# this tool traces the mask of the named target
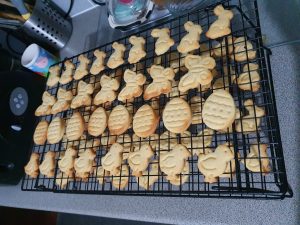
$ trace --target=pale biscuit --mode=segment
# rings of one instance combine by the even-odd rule
[[[207,56],[204,57],[196,55],[187,55],[185,58],[185,66],[188,70],[188,74],[187,72],[183,77],[181,77],[178,88],[180,92],[185,92],[189,90],[190,89],[196,88],[200,85],[205,85],[209,84],[212,80],[213,79],[213,75],[211,71],[216,65],[216,64],[215,60],[211,57]]]
[[[65,152],[63,158],[62,156],[58,162],[58,166],[61,172],[62,172],[68,176],[72,176],[74,173],[74,165],[75,159],[77,155],[77,151],[74,149],[70,147]]]
[[[37,153],[32,153],[30,157],[30,159],[26,166],[24,168],[26,174],[32,178],[37,178],[37,177],[39,173],[39,154]]]
[[[37,108],[35,112],[35,116],[39,116],[50,115],[51,113],[51,109],[54,104],[55,104],[56,100],[57,99],[48,92],[46,90],[43,94],[42,99],[42,104]]]
[[[74,164],[75,174],[77,178],[83,179],[83,181],[87,181],[88,178],[91,172],[92,174],[93,170],[93,166],[95,165],[95,160],[96,154],[94,150],[92,149],[87,149],[83,152],[81,152],[79,153],[79,157],[75,159]]]
[[[119,44],[118,42],[114,42],[112,45],[112,47],[114,50],[114,51],[108,60],[107,65],[110,69],[114,69],[123,64],[124,63],[124,59],[123,59],[126,48],[123,44]]]
[[[152,107],[146,104],[139,108],[137,112],[135,114],[133,118],[133,130],[137,136],[142,137],[147,137],[153,134],[155,131],[159,121],[159,118],[156,113],[152,108]]]
[[[73,176],[70,177],[61,172],[57,174],[55,178],[56,178],[55,180],[55,184],[62,189],[66,187],[68,183],[68,182],[73,181]]]
[[[65,123],[64,119],[59,117],[55,117],[50,123],[48,128],[47,135],[47,139],[50,144],[55,144],[59,142],[63,137],[65,130]]]
[[[142,86],[146,81],[146,77],[142,74],[140,73],[138,74],[131,70],[127,69],[126,69],[124,73],[124,80],[126,83],[125,87],[121,90],[118,96],[118,100],[124,102],[127,100],[137,97],[139,97],[142,93],[143,91]]]
[[[202,29],[200,25],[199,24],[195,24],[191,21],[187,21],[184,25],[185,30],[188,32],[181,40],[180,43],[177,48],[178,52],[183,53],[187,53],[197,49],[200,47],[199,40],[200,42],[200,36],[202,32]]]
[[[109,135],[107,131],[105,132],[101,135],[100,141],[102,146],[102,147],[107,148],[105,147],[110,147],[112,144],[116,142],[117,136],[115,135]]]
[[[128,160],[129,165],[132,170],[132,174],[135,176],[139,177],[142,176],[142,172],[147,169],[148,166],[151,158],[152,158],[154,154],[152,149],[150,145],[148,144],[143,144],[139,149],[139,150],[132,152],[129,153]]]
[[[128,183],[129,177],[129,170],[127,165],[122,165],[120,170],[118,174],[114,175],[112,178],[112,185],[117,189],[124,189]]]
[[[49,69],[49,74],[48,79],[46,85],[50,87],[52,87],[56,85],[57,85],[58,82],[60,78],[59,79],[60,67],[61,66],[57,65],[55,66],[54,66],[50,68]]]
[[[194,96],[190,99],[190,103],[192,114],[192,124],[201,124],[202,122],[202,109],[205,102],[205,101],[202,97],[198,96]]]
[[[57,99],[56,103],[52,106],[51,112],[52,114],[56,114],[64,111],[69,109],[71,101],[73,97],[72,91],[68,91],[60,87],[57,93]]]
[[[75,65],[69,60],[67,60],[66,62],[65,60],[64,66],[65,64],[65,69],[62,74],[60,78],[59,83],[63,85],[69,83],[73,78],[72,79],[73,70],[75,69]]]
[[[184,165],[183,169],[181,173],[181,175],[177,175],[173,177],[170,177],[172,178],[168,181],[173,185],[174,185],[178,186],[183,184],[188,181],[189,177],[189,173],[190,171],[189,167],[189,163],[187,160]]]
[[[33,137],[34,143],[37,145],[41,145],[45,144],[45,143],[47,139],[47,135],[48,125],[49,125],[47,121],[43,120],[39,122],[35,129],[35,131]]]
[[[233,51],[233,43],[235,39],[234,37],[230,36],[228,36],[227,39],[227,46],[226,43],[226,38],[223,38],[222,42],[218,43],[213,49],[214,53],[215,56],[219,57],[223,57],[227,55],[231,55]]]
[[[118,143],[114,143],[110,148],[110,149],[106,154],[105,156],[101,158],[101,164],[104,169],[110,172],[110,174],[115,176],[119,175],[122,162],[122,158],[123,146]]]
[[[109,116],[108,121],[108,127],[111,135],[119,135],[127,131],[131,123],[131,117],[128,111],[125,106],[121,105],[116,105],[118,106],[114,107]]]
[[[68,140],[71,141],[79,140],[83,133],[85,129],[85,123],[84,119],[80,113],[81,112],[74,112],[70,119],[67,121],[66,134]]]
[[[129,39],[129,43],[133,45],[129,52],[128,61],[131,64],[139,62],[140,60],[146,56],[145,47],[144,48],[145,43],[145,39],[143,37],[131,36]]]
[[[222,5],[219,5],[214,8],[214,14],[218,17],[216,21],[211,24],[208,31],[206,32],[206,36],[211,39],[215,39],[221,37],[222,37],[231,33],[230,24],[230,22],[233,17],[234,16],[232,11],[230,10],[224,9]]]
[[[253,48],[253,46],[251,42],[246,40],[246,38],[244,37],[240,37],[234,40],[234,54],[230,57],[234,60],[240,62],[253,59],[256,57],[256,52]]]
[[[144,100],[148,100],[154,97],[157,97],[161,94],[168,94],[172,89],[172,81],[175,75],[173,69],[169,68],[165,68],[161,66],[157,65],[152,65],[150,69],[150,76],[151,76],[153,80],[151,84],[149,84],[145,90],[144,95]]]
[[[105,110],[101,107],[99,107],[94,111],[90,117],[88,125],[88,133],[91,135],[96,137],[101,135],[103,133],[107,126],[107,122],[108,118]]]
[[[76,96],[73,99],[71,103],[71,108],[74,109],[75,109],[82,106],[87,106],[91,105],[91,100],[92,102],[91,96],[94,90],[94,88],[92,84],[88,84],[83,81],[79,81],[78,86],[78,92]]]
[[[108,179],[107,179],[109,176],[109,172],[104,170],[102,166],[98,166],[100,167],[95,168],[94,173],[99,184],[101,184],[105,183]]]
[[[116,142],[121,144],[122,146],[123,144],[123,150],[122,159],[124,160],[128,159],[129,153],[131,152],[132,146],[132,140],[131,136],[127,134],[125,134],[118,136],[117,140],[116,141]]]
[[[141,187],[147,190],[159,179],[159,175],[160,175],[158,162],[157,160],[153,160],[151,163],[151,169],[147,170],[142,172],[142,176],[140,178],[139,176],[138,185]]]
[[[160,160],[159,162],[161,171],[167,174],[167,179],[170,180],[174,179],[174,177],[182,172],[186,161],[191,155],[190,153],[184,145],[178,144],[177,143],[172,150],[163,154],[160,154]]]
[[[96,58],[93,63],[91,68],[90,71],[91,74],[96,75],[98,74],[105,69],[104,62],[106,55],[106,53],[97,49],[97,50],[93,51],[95,52],[93,53]]]
[[[192,113],[190,107],[186,101],[180,98],[175,98],[168,102],[163,112],[163,119],[164,125],[170,132],[177,133],[181,133],[188,129],[192,121]]]
[[[206,100],[204,104],[202,112],[203,122],[210,128],[216,130],[220,130],[228,128],[233,123],[235,119],[236,109],[235,105],[234,100],[230,93],[224,90],[215,90]]]
[[[138,150],[141,146],[141,145],[145,144],[149,144],[151,147],[154,152],[155,150],[158,145],[158,141],[159,137],[158,134],[153,134],[145,138],[138,137],[136,134],[133,134],[132,138],[133,144],[133,151],[134,151]]]
[[[74,78],[75,80],[79,80],[86,76],[89,72],[88,71],[88,65],[90,62],[90,61],[86,56],[82,55],[81,55],[78,57],[79,65],[75,71]]]
[[[45,155],[43,162],[41,163],[39,167],[40,173],[49,178],[54,177],[55,167],[55,156],[56,156],[55,152],[52,151],[48,151]]]
[[[170,32],[169,28],[164,28],[160,29],[153,29],[151,33],[151,36],[154,38],[158,38],[155,43],[155,51],[156,55],[161,55],[167,52],[171,46],[173,46],[175,42],[174,41],[170,36]]]
[[[104,104],[105,103],[114,101],[116,99],[117,95],[116,91],[119,89],[120,84],[118,80],[110,77],[104,74],[104,75],[101,76],[100,82],[101,86],[101,90],[98,92],[94,98],[93,103],[96,105]]]
[[[258,72],[259,65],[253,63],[249,63],[249,64],[244,65],[243,69],[243,73],[239,75],[239,76],[236,81],[240,89],[245,90],[256,92],[260,89],[260,76]],[[249,66],[249,70],[248,68]]]

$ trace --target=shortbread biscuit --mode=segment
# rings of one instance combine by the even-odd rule
[[[230,36],[228,36],[227,39],[227,45],[226,42],[226,38],[223,38],[222,42],[217,44],[213,49],[215,56],[219,57],[223,57],[227,55],[231,55],[233,51],[233,43],[235,39],[234,37]]]
[[[177,48],[178,52],[183,53],[187,53],[197,49],[200,47],[199,40],[200,42],[200,36],[202,32],[202,29],[200,25],[199,24],[195,24],[191,21],[187,21],[184,25],[185,30],[188,32],[181,40],[180,43]]]
[[[53,66],[49,68],[49,74],[48,79],[46,85],[50,87],[56,86],[59,81],[60,66],[58,65],[54,66]]]
[[[79,140],[83,133],[85,129],[85,122],[80,112],[77,112],[73,113],[72,117],[67,121],[66,134],[68,140],[71,141]]]
[[[154,38],[158,38],[155,43],[155,51],[156,55],[161,55],[165,53],[169,50],[169,48],[173,46],[175,42],[174,41],[170,36],[170,32],[169,28],[163,28],[161,29],[153,29],[151,33],[151,36]]]
[[[230,24],[230,22],[233,17],[234,16],[232,11],[230,10],[224,9],[222,5],[219,5],[214,8],[214,13],[218,18],[217,20],[210,25],[209,29],[206,33],[206,36],[211,39],[215,39],[221,37],[222,37],[231,33]]]
[[[170,180],[174,179],[174,177],[182,172],[186,161],[191,155],[190,153],[184,145],[178,144],[177,143],[172,150],[163,154],[160,154],[160,160],[159,162],[161,171],[167,174],[167,179]]]
[[[151,84],[149,84],[145,90],[144,95],[144,100],[148,100],[154,97],[157,97],[161,94],[168,94],[172,89],[172,81],[175,75],[173,69],[169,68],[165,68],[161,66],[157,65],[152,65],[150,69],[150,76],[151,76],[153,80]]]
[[[244,90],[248,91],[247,90],[251,91],[256,92],[260,89],[260,76],[258,72],[259,65],[253,63],[249,63],[249,64],[244,65],[243,69],[243,73],[239,75],[239,76],[236,81],[240,89]]]
[[[90,71],[91,74],[96,75],[98,74],[105,69],[104,62],[106,55],[106,53],[97,49],[97,50],[93,51],[95,52],[93,53],[96,58],[93,63],[91,68]]]
[[[132,140],[131,136],[128,135],[128,134],[124,134],[119,136],[118,137],[116,142],[122,145],[123,146],[123,150],[122,159],[124,160],[128,159],[129,153],[131,152],[132,146]]]
[[[127,131],[131,123],[131,117],[128,111],[125,106],[121,105],[117,105],[119,106],[114,107],[109,116],[108,121],[108,127],[111,135],[119,135]]]
[[[35,112],[35,116],[42,116],[51,114],[51,109],[54,104],[55,104],[56,100],[57,99],[48,92],[46,90],[43,94],[42,99],[42,104],[37,108]]]
[[[145,138],[138,137],[136,134],[133,134],[132,138],[133,144],[133,151],[140,149],[140,147],[144,144],[149,144],[154,152],[158,145],[158,141],[159,137],[158,134],[153,134]]]
[[[198,96],[194,96],[190,99],[190,103],[192,114],[192,124],[201,124],[202,122],[202,109],[205,101],[202,97]]]
[[[152,108],[152,107],[146,104],[139,108],[137,112],[135,114],[133,118],[133,130],[137,136],[142,137],[147,137],[153,134],[155,131],[159,121],[159,118],[155,112]]]
[[[55,181],[55,183],[59,188],[64,189],[68,184],[68,182],[73,181],[73,174],[72,176],[68,176],[61,172],[57,174],[55,178],[56,178]]]
[[[152,149],[150,145],[148,144],[143,144],[139,149],[139,150],[132,152],[129,153],[128,160],[129,165],[132,170],[132,174],[135,176],[139,177],[141,176],[143,171],[147,169],[149,163],[151,158],[154,154]]]
[[[188,181],[189,177],[189,173],[190,171],[189,167],[189,163],[187,160],[184,165],[183,169],[181,173],[181,175],[177,175],[171,178],[169,181],[172,185],[174,185],[178,186],[183,184]]]
[[[114,42],[112,45],[112,47],[114,50],[114,51],[108,60],[107,65],[110,69],[114,69],[123,64],[124,63],[124,59],[123,59],[126,48],[123,44],[119,44],[118,42]]]
[[[99,184],[101,184],[105,183],[108,179],[109,176],[109,172],[104,170],[102,166],[98,166],[100,167],[95,168],[94,173]]]
[[[129,170],[127,165],[125,164],[123,165],[122,165],[120,170],[118,174],[114,175],[112,178],[112,185],[117,189],[124,189],[128,183],[129,177]]]
[[[59,117],[55,117],[50,123],[48,128],[47,135],[47,139],[50,144],[55,144],[59,142],[63,137],[65,130],[65,123],[64,119]]]
[[[145,39],[143,37],[131,36],[129,39],[129,43],[133,45],[129,52],[128,61],[131,64],[139,62],[140,60],[146,56],[145,47],[144,48],[145,43]]]
[[[95,165],[95,160],[96,154],[94,150],[92,149],[87,149],[83,152],[81,152],[79,153],[79,157],[75,159],[74,164],[75,174],[77,178],[83,179],[83,181],[87,181],[88,178],[91,172],[92,174],[93,170],[93,166]]]
[[[75,65],[69,60],[67,60],[66,62],[65,60],[64,66],[65,64],[65,69],[62,74],[60,78],[59,83],[63,85],[69,83],[73,78],[72,79],[73,70],[75,69]]]
[[[178,88],[180,92],[185,92],[189,90],[190,89],[196,88],[200,85],[206,85],[210,83],[212,81],[213,77],[211,70],[216,66],[216,62],[215,61],[212,57],[206,56],[204,57],[196,55],[187,55],[185,58],[185,65],[186,67],[189,71],[182,77],[181,77]]]
[[[101,158],[101,164],[104,169],[110,172],[110,174],[115,176],[119,175],[122,162],[122,158],[123,146],[118,143],[113,143],[109,150],[104,157]]]
[[[253,59],[256,57],[256,52],[253,48],[253,46],[251,42],[249,41],[244,37],[240,37],[234,40],[234,54],[230,57],[234,60],[240,62]]]
[[[151,169],[147,170],[142,172],[142,176],[138,178],[138,185],[143,188],[147,190],[159,179],[159,175],[160,175],[158,162],[157,160],[153,160],[151,163]]]
[[[221,130],[229,127],[233,123],[235,119],[236,109],[233,97],[230,94],[230,93],[224,90],[215,90],[206,100],[204,104],[202,112],[203,122],[210,128],[216,130]]]
[[[144,75],[140,73],[138,74],[131,70],[127,69],[126,69],[124,73],[124,80],[126,83],[125,87],[121,90],[118,96],[118,100],[124,102],[127,100],[138,97],[142,94],[143,91],[142,86],[146,81],[146,77]]]
[[[180,98],[175,98],[168,102],[163,112],[163,121],[165,126],[170,132],[177,133],[181,133],[189,128],[190,125],[192,121],[192,114],[191,109],[187,102],[184,100]]]
[[[33,137],[34,143],[37,145],[41,145],[45,144],[45,143],[47,139],[47,135],[48,125],[49,125],[47,121],[43,120],[39,122],[35,129],[35,131]]]
[[[64,111],[69,109],[71,101],[73,97],[72,91],[68,91],[60,87],[57,93],[57,99],[56,103],[52,106],[51,112],[52,114],[56,114]]]
[[[89,72],[88,71],[88,65],[90,62],[90,61],[86,56],[82,55],[81,55],[78,57],[79,65],[75,71],[74,78],[75,80],[79,80],[86,76]]]
[[[43,162],[40,164],[39,169],[40,173],[49,178],[54,177],[55,167],[55,157],[56,155],[54,151],[48,151],[45,155]]]
[[[88,133],[91,135],[96,137],[101,135],[103,133],[107,126],[107,122],[108,118],[105,110],[101,107],[99,107],[94,111],[90,117],[88,125]]]
[[[37,178],[37,177],[39,173],[39,154],[37,153],[32,153],[30,157],[30,159],[26,166],[24,168],[26,174],[32,178]]]
[[[100,140],[102,147],[107,148],[105,147],[110,147],[112,144],[116,142],[117,136],[115,135],[109,135],[107,131],[105,131],[101,136]]]
[[[110,77],[104,74],[104,75],[101,76],[100,82],[101,86],[101,90],[98,92],[94,98],[93,102],[95,105],[99,105],[107,102],[111,102],[115,100],[117,96],[117,94],[116,92],[119,88],[120,84],[118,80]]]
[[[75,109],[82,106],[87,106],[91,105],[91,100],[92,102],[91,96],[94,90],[94,88],[92,84],[88,84],[83,81],[79,81],[78,86],[78,92],[76,96],[73,99],[71,103],[71,108],[74,109]]]
[[[58,166],[61,172],[62,172],[68,176],[72,176],[74,173],[74,165],[75,159],[77,155],[77,151],[76,150],[72,148],[68,148],[65,152],[63,157],[58,161]]]

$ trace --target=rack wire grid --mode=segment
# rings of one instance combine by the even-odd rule
[[[120,172],[119,176],[112,177],[105,174],[97,174],[97,169],[101,164],[101,158],[105,155],[111,144],[118,138],[118,142],[128,147],[139,146],[143,143],[153,144],[153,140],[147,139],[133,138],[134,133],[131,128],[125,133],[119,137],[110,135],[108,129],[99,137],[88,136],[87,131],[80,141],[71,142],[65,139],[54,145],[46,144],[42,146],[33,145],[33,152],[40,153],[40,162],[42,162],[46,152],[51,150],[56,152],[56,161],[55,176],[49,179],[41,174],[35,179],[25,175],[22,184],[22,190],[41,191],[50,191],[64,193],[115,194],[161,196],[219,197],[238,198],[282,199],[293,195],[287,180],[277,115],[275,98],[269,57],[272,52],[263,46],[259,18],[257,0],[247,1],[224,0],[218,3],[234,11],[234,17],[231,23],[232,34],[225,36],[225,44],[220,47],[225,57],[215,58],[216,62],[215,74],[217,74],[208,89],[201,86],[186,93],[179,93],[179,96],[185,98],[190,105],[195,104],[190,101],[193,96],[201,96],[198,108],[200,114],[205,99],[215,90],[219,88],[229,90],[234,99],[236,106],[240,111],[241,118],[234,122],[231,130],[221,132],[215,131],[211,134],[203,134],[199,133],[207,126],[203,123],[191,125],[188,130],[192,135],[178,135],[174,136],[163,127],[162,116],[162,111],[167,102],[177,96],[171,95],[162,95],[157,99],[146,101],[141,97],[135,98],[133,102],[126,102],[125,105],[133,115],[141,105],[148,104],[155,105],[155,100],[159,104],[156,109],[160,116],[160,122],[156,131],[157,137],[156,141],[155,154],[143,176],[138,178],[129,173]],[[217,3],[209,6],[169,20],[139,32],[134,35],[145,37],[146,42],[145,49],[148,55],[138,63],[134,65],[126,63],[114,70],[107,68],[98,75],[94,76],[90,74],[82,79],[95,87],[93,98],[100,89],[99,84],[100,76],[107,74],[120,80],[119,92],[125,84],[122,78],[123,72],[128,68],[143,74],[147,77],[147,83],[152,82],[147,70],[155,63],[167,67],[173,66],[178,72],[175,77],[176,82],[186,73],[182,64],[183,55],[177,52],[177,45],[186,32],[183,26],[185,22],[190,21],[200,24],[203,30],[201,37],[201,48],[193,52],[197,55],[205,53],[213,54],[213,48],[217,42],[206,38],[204,34],[216,19],[213,10]],[[178,181],[182,185],[173,185],[166,179],[166,175],[159,170],[159,166],[155,167],[158,175],[150,173],[152,166],[159,163],[159,152],[169,150],[172,142],[185,143],[190,141],[188,148],[192,154],[198,151],[206,152],[210,149],[214,149],[221,144],[228,143],[234,150],[234,160],[230,161],[230,169],[224,178],[218,178],[216,182],[211,184],[204,181],[204,177],[199,171],[197,166],[198,158],[195,154],[187,160],[189,168],[179,175]],[[95,166],[95,172],[90,174],[87,180],[61,175],[58,166],[58,162],[68,146],[77,146],[78,151],[83,151],[89,146],[96,151]],[[245,167],[247,155],[250,151],[250,146],[257,143],[264,143],[268,145],[267,155],[272,169],[265,175],[260,164],[260,172],[252,172]],[[242,91],[232,80],[232,76],[241,74],[243,66],[253,62],[259,64],[260,86],[259,91]],[[235,125],[247,113],[244,106],[244,101],[251,98],[256,106],[265,108],[265,116],[259,118],[254,116],[256,128],[254,132],[237,132]],[[228,53],[231,37],[246,37],[253,45],[256,52],[256,58],[251,60],[248,57],[248,49],[244,49],[248,59],[242,62],[235,61],[235,53],[232,58]],[[160,57],[156,56],[154,50],[155,41],[150,34],[153,28],[163,28],[168,27],[171,35],[176,44],[167,52]],[[75,111],[80,111],[87,122],[92,111],[97,107],[91,105],[74,110],[70,109],[56,115],[68,120]],[[106,61],[113,51],[112,42],[82,53],[93,62],[95,58],[93,52],[97,49],[106,52]],[[78,81],[74,80],[68,84],[45,89],[55,97],[59,86],[76,94]],[[199,146],[192,146],[196,139],[203,140],[204,135],[211,136],[213,142],[209,147]],[[125,59],[127,59],[130,45],[128,36],[115,41],[126,45]],[[152,186],[147,185],[146,189],[140,186],[141,179],[147,182],[153,176],[159,176]],[[69,60],[77,66],[79,62],[78,54],[59,63],[62,74],[64,62]],[[116,100],[104,106],[109,113],[117,104],[125,104]],[[51,120],[54,116],[41,116],[39,120]],[[128,166],[127,159],[122,162],[122,168]],[[121,189],[121,182],[128,181],[125,187]],[[164,140],[168,147],[163,149],[161,146]],[[255,82],[250,79],[251,90]],[[262,158],[260,152],[258,158],[260,163]],[[218,78],[219,85],[213,85]],[[126,134],[130,136],[130,141],[126,138]],[[174,88],[179,84],[174,81]],[[258,127],[258,119],[262,121]],[[166,136],[160,135],[167,131]],[[219,43],[224,38],[219,38]]]

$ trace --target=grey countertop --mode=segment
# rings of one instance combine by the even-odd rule
[[[294,197],[290,199],[268,201],[262,200],[205,199],[189,198],[149,197],[119,196],[88,195],[59,194],[35,192],[22,192],[20,185],[14,186],[0,186],[0,205],[41,210],[56,211],[99,216],[166,223],[185,224],[259,224],[299,224],[299,218],[296,212],[300,212],[299,205],[299,167],[300,163],[298,142],[299,120],[299,99],[298,95],[299,90],[300,52],[300,46],[296,44],[292,45],[277,45],[277,43],[293,40],[300,39],[299,27],[300,15],[293,14],[292,11],[299,12],[299,5],[294,1],[286,1],[285,5],[281,5],[281,0],[271,1],[261,1],[259,3],[262,30],[266,37],[266,44],[272,46],[272,53],[271,60],[282,141],[289,183],[294,191]]]

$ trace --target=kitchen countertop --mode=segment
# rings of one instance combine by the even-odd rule
[[[155,197],[114,196],[100,195],[86,195],[60,194],[36,192],[22,192],[20,185],[14,186],[0,185],[0,205],[6,206],[72,213],[108,217],[157,222],[163,223],[216,225],[221,224],[286,224],[299,224],[300,219],[296,213],[300,211],[299,206],[299,167],[300,163],[297,143],[299,136],[299,108],[295,108],[299,101],[297,93],[299,89],[300,45],[276,45],[286,41],[300,39],[300,33],[292,32],[291,30],[299,31],[300,14],[286,13],[286,8],[290,7],[296,12],[300,10],[292,1],[287,1],[286,5],[281,5],[282,1],[277,0],[271,2],[260,0],[259,5],[262,31],[266,36],[266,44],[272,47],[273,54],[271,60],[281,134],[283,148],[286,165],[288,180],[294,192],[294,197],[281,200],[249,200],[182,198]],[[100,43],[95,35],[94,43]],[[85,43],[84,47],[90,47]],[[288,23],[289,27],[283,26]]]

